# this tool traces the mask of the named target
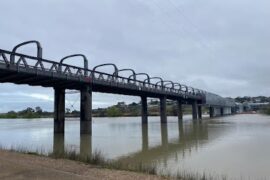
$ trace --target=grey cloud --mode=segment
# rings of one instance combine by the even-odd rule
[[[270,13],[269,8],[270,2],[263,0],[254,1],[250,0],[226,1],[204,0],[186,0],[182,1],[170,0],[166,1],[156,0],[145,1],[141,0],[109,0],[92,1],[50,0],[44,1],[26,0],[22,1],[11,0],[1,2],[0,21],[0,48],[9,50],[18,43],[30,39],[37,39],[42,43],[44,50],[44,57],[50,59],[58,61],[64,56],[74,53],[84,53],[88,58],[90,67],[103,63],[110,62],[117,64],[121,68],[131,67],[138,72],[146,72],[152,75],[161,77],[214,92],[224,96],[253,95],[270,95],[270,81],[268,77],[270,63],[268,59],[270,55],[269,47],[270,39],[269,31],[270,25],[269,19]],[[0,92],[17,93],[18,103],[12,103],[8,96],[1,96],[1,111],[8,109],[19,108],[28,105],[36,105],[38,100],[46,109],[53,109],[53,103],[28,96],[27,101],[34,103],[23,104],[19,102],[22,97],[19,93],[44,94],[53,97],[53,90],[46,88],[0,84]],[[138,101],[139,97],[115,96],[94,93],[94,107],[103,107],[122,100],[133,101]],[[19,51],[30,54],[36,54],[31,47],[25,47]],[[80,60],[68,62],[82,66]],[[103,71],[113,71],[107,68]]]

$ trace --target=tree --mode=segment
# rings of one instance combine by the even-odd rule
[[[39,106],[35,108],[36,113],[40,115],[41,113],[42,115],[43,110],[42,112],[41,106],[40,108]]]
[[[121,115],[121,112],[117,107],[113,106],[114,107],[110,107],[108,108],[106,114],[107,112],[107,116],[112,117],[116,117]]]
[[[66,113],[69,114],[71,113],[71,109],[67,108],[66,109]]]

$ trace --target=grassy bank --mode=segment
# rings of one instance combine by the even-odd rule
[[[135,164],[126,162],[122,162],[117,160],[106,159],[104,155],[99,151],[94,151],[91,156],[81,156],[73,150],[63,152],[59,153],[49,153],[45,155],[42,150],[30,151],[24,148],[20,147],[8,149],[6,148],[0,147],[0,149],[18,153],[23,153],[23,154],[39,156],[44,156],[55,159],[66,159],[85,163],[86,164],[93,165],[98,168],[102,168],[114,170],[122,170],[126,171],[142,173],[152,175],[157,175],[166,179],[189,180],[207,180],[218,179],[225,180],[228,178],[224,176],[213,175],[204,173],[205,174],[193,173],[187,172],[179,170],[176,174],[170,174],[168,170],[163,170],[161,173],[158,169],[158,164],[154,163],[149,165],[145,165],[144,163],[140,162]]]

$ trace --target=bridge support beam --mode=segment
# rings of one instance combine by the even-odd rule
[[[141,99],[141,112],[142,120],[142,124],[147,124],[148,122],[148,114],[147,101],[147,97],[146,96],[142,96]]]
[[[167,124],[161,124],[161,142],[162,146],[167,146],[168,144],[168,128]]]
[[[201,119],[202,119],[202,106],[200,104],[198,107],[198,118]]]
[[[80,137],[80,154],[81,158],[87,159],[85,158],[90,157],[92,156],[92,136],[89,134],[81,134]]]
[[[54,133],[60,133],[64,134],[65,124],[65,89],[59,88],[54,88]]]
[[[193,120],[197,120],[198,118],[198,106],[197,101],[193,101],[195,102],[192,102],[192,114]]]
[[[149,147],[148,136],[148,124],[142,124],[142,151],[147,151]]]
[[[80,133],[83,134],[92,134],[92,91],[90,87],[88,86],[86,86],[81,89],[81,95],[80,112]]]
[[[231,114],[236,114],[236,108],[235,107],[231,107]]]
[[[224,116],[224,107],[221,107],[220,110],[220,116]]]
[[[167,123],[166,107],[166,97],[164,96],[160,98],[160,111],[161,123]]]
[[[183,101],[179,100],[177,102],[177,109],[178,121],[181,122],[183,121],[183,115],[182,102]]]
[[[53,137],[53,154],[57,156],[62,155],[64,154],[65,150],[64,134],[54,134]]]
[[[210,106],[209,108],[209,112],[210,118],[213,118],[214,116],[214,108]]]

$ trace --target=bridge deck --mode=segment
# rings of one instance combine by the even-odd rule
[[[189,92],[179,89],[164,87],[155,84],[147,83],[137,80],[135,81],[129,78],[109,74],[65,64],[60,64],[56,62],[16,53],[12,53],[16,56],[16,61],[13,65],[9,58],[12,52],[6,51],[0,49],[0,82],[6,82],[18,84],[27,84],[32,86],[55,87],[80,90],[82,86],[89,85],[91,86],[93,91],[97,92],[101,92],[119,94],[139,96],[156,97],[166,96],[169,99],[182,99],[187,101],[196,100],[202,100],[204,96],[198,92]],[[87,76],[83,73],[89,74]],[[62,69],[59,69],[60,65]]]

